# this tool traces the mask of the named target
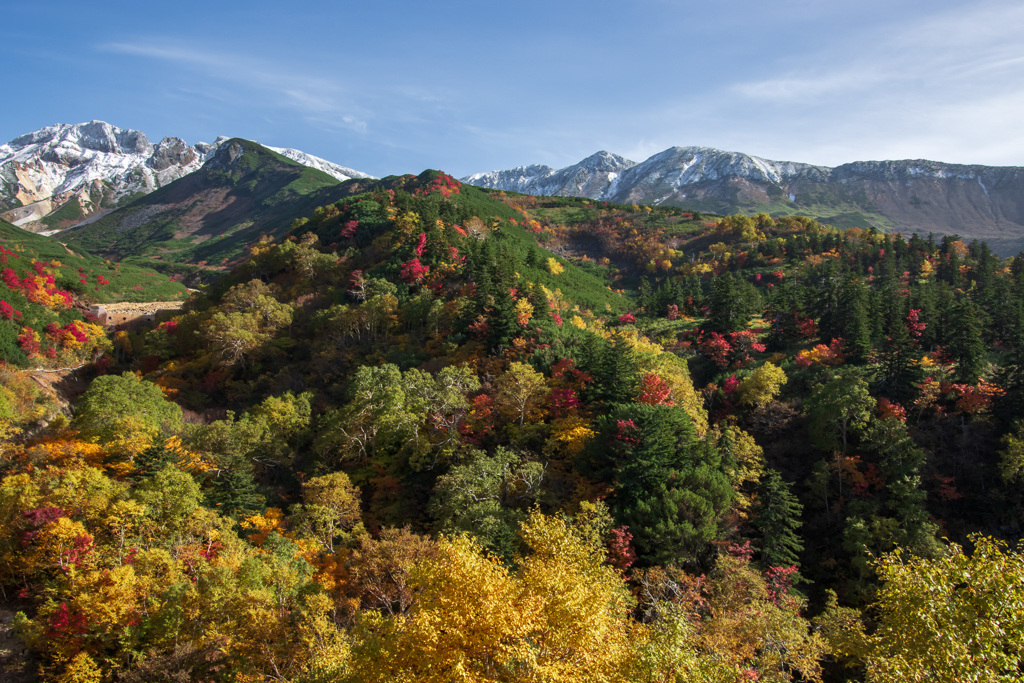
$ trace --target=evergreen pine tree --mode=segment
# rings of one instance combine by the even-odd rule
[[[1007,336],[1010,341],[1011,350],[1004,359],[998,371],[997,383],[1007,391],[995,404],[994,412],[1007,426],[1024,414],[1024,301],[1016,299],[1008,317],[1011,321],[1011,330]]]
[[[926,493],[920,486],[920,468],[924,465],[926,456],[909,435],[905,424],[894,418],[874,420],[865,432],[866,447],[877,452],[880,472],[885,483],[885,510],[889,516],[897,520],[898,535],[884,540],[920,556],[930,556],[939,548],[936,539],[937,525],[931,521],[925,505]]]
[[[803,549],[803,544],[797,530],[802,524],[800,517],[803,507],[777,470],[768,469],[762,479],[754,509],[753,525],[762,536],[761,563],[763,567],[785,567],[799,564],[799,554]]]
[[[760,312],[761,304],[760,295],[754,287],[745,281],[738,281],[731,273],[727,272],[713,281],[710,302],[710,314],[708,324],[709,329],[724,333],[744,329],[754,312]]]
[[[879,392],[901,402],[905,401],[914,394],[915,386],[921,379],[920,367],[915,363],[918,352],[916,343],[905,326],[901,324],[892,327],[890,335],[884,338],[876,349],[875,360],[876,377],[875,386]]]
[[[902,402],[912,395],[921,374],[915,360],[919,352],[917,342],[911,335],[906,325],[906,317],[909,311],[908,302],[900,293],[901,286],[895,275],[891,274],[877,292],[879,324],[881,331],[876,347],[876,387],[884,394]]]
[[[732,500],[734,492],[720,455],[708,440],[698,440],[691,421],[682,408],[631,403],[614,405],[610,414],[600,420],[602,436],[592,447],[597,457],[609,461],[615,474],[615,494],[613,509],[618,521],[629,526],[642,564],[677,564],[683,561],[701,561],[707,558],[711,543],[718,537],[721,519]]]
[[[490,327],[490,344],[497,349],[504,349],[510,346],[514,338],[518,335],[519,329],[515,303],[508,288],[499,284],[493,297],[494,305],[489,315],[488,320]]]
[[[938,278],[955,288],[961,287],[962,276],[960,272],[961,260],[957,249],[953,246],[953,242],[959,240],[959,236],[944,236],[938,259],[939,261],[939,267],[937,273]]]
[[[866,359],[871,349],[871,338],[867,307],[868,294],[862,282],[852,280],[847,282],[840,292],[839,304],[841,337],[843,338],[854,360],[862,361]]]
[[[653,315],[656,307],[656,293],[652,284],[648,278],[643,278],[638,289],[637,303],[641,310],[649,315]]]
[[[528,267],[535,268],[540,268],[540,258],[538,250],[536,246],[530,245],[528,249],[525,263]]]
[[[595,379],[601,386],[602,398],[609,402],[627,402],[634,398],[637,381],[637,371],[636,364],[625,342],[620,338],[616,337],[608,344],[603,347],[596,370]]]
[[[167,466],[176,464],[178,459],[178,453],[172,449],[168,448],[164,440],[157,440],[152,446],[137,455],[132,462],[134,471],[132,477],[136,481],[154,476],[158,472]]]
[[[822,343],[828,344],[833,338],[842,337],[843,322],[840,310],[840,294],[842,287],[837,278],[833,277],[824,278],[817,304],[817,309],[819,322],[818,327]]]
[[[977,309],[970,297],[963,293],[957,293],[949,321],[949,336],[947,341],[946,350],[957,363],[957,379],[962,382],[973,384],[977,382],[986,363],[986,350],[982,337],[982,328]]]
[[[927,324],[921,335],[919,342],[924,350],[931,350],[937,345],[941,326],[936,322],[940,319],[936,291],[936,283],[932,278],[916,286],[912,289],[910,308],[919,310],[919,320]]]
[[[259,492],[251,462],[237,461],[230,467],[218,470],[215,476],[208,481],[205,487],[205,505],[235,519],[240,519],[253,513],[263,511],[266,506],[266,498]]]

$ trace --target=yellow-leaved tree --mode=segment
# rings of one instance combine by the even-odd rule
[[[1024,555],[1020,547],[1011,550],[1005,543],[983,536],[973,536],[974,552],[968,555],[959,545],[951,544],[942,556],[932,559],[909,556],[898,550],[883,557],[875,566],[883,583],[877,598],[878,627],[868,640],[867,680],[881,683],[912,681],[1020,681],[1024,665]]]
[[[757,408],[766,406],[778,395],[782,387],[787,381],[787,377],[784,371],[770,362],[766,362],[740,383],[739,388],[741,402],[746,405],[751,405]]]
[[[703,438],[708,431],[708,414],[704,407],[702,398],[694,388],[686,362],[674,354],[664,351],[663,347],[638,334],[627,335],[623,337],[629,348],[631,357],[636,364],[638,373],[652,373],[657,375],[667,384],[671,391],[671,401],[683,409],[692,420],[698,437]]]
[[[596,536],[581,525],[533,511],[522,528],[522,538],[531,552],[517,559],[514,572],[492,556],[486,555],[474,541],[464,535],[439,540],[437,554],[420,561],[410,573],[410,583],[417,596],[408,615],[388,617],[376,611],[364,611],[351,663],[351,680],[368,682],[543,681],[608,683],[632,680],[634,643],[642,641],[646,630],[628,618],[633,602],[618,571],[604,562],[605,553]]]
[[[628,618],[633,601],[618,570],[605,562],[605,549],[583,524],[575,525],[558,516],[545,516],[534,510],[522,529],[523,540],[532,552],[520,561],[519,574],[527,600],[540,606],[529,639],[533,649],[528,675],[523,680],[578,682],[606,682],[631,680],[630,673],[634,639],[644,633]]]
[[[527,419],[535,420],[541,417],[544,400],[548,392],[544,376],[525,363],[512,362],[507,371],[498,378],[496,384],[498,390],[495,401],[500,410],[510,418],[517,421],[521,428]]]

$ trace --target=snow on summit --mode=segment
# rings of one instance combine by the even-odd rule
[[[102,121],[95,120],[87,123],[51,125],[21,136],[0,146],[0,218],[29,229],[47,230],[59,222],[61,227],[67,227],[81,219],[110,210],[123,200],[139,193],[148,193],[199,169],[226,138],[219,138],[212,144],[200,142],[192,146],[179,138],[169,136],[154,145],[141,130],[122,129]],[[372,176],[293,149],[268,148],[300,164],[323,171],[341,181]],[[41,222],[59,210],[62,219],[51,218],[47,223]]]

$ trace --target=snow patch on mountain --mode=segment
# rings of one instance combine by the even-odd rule
[[[334,163],[306,153],[296,149],[274,147],[263,145],[264,147],[304,166],[311,167],[326,173],[342,182],[353,178],[366,179],[376,179],[374,176],[349,168]]]
[[[148,193],[199,168],[215,147],[202,143],[192,147],[179,138],[165,138],[154,146],[142,132],[121,129],[101,121],[79,124],[56,124],[19,137],[0,147],[0,209],[8,209],[4,216],[19,226],[36,221],[72,201],[78,201],[81,215],[88,215],[136,193]]]
[[[534,164],[527,166],[521,166],[506,170],[478,173],[462,178],[461,182],[473,185],[506,191],[511,191],[528,194],[534,194],[530,190],[555,173],[555,169],[545,165]]]
[[[621,174],[636,164],[632,161],[606,151],[601,151],[571,166],[558,170],[539,164],[518,167],[508,170],[473,174],[460,179],[463,183],[507,191],[546,196],[591,196],[604,193],[611,187],[616,185]]]
[[[47,229],[38,222],[60,209],[69,207],[66,220],[88,217],[113,208],[123,200],[134,195],[148,193],[199,169],[228,138],[220,137],[212,144],[200,142],[192,146],[180,138],[168,137],[154,144],[140,131],[119,128],[102,121],[92,121],[88,123],[52,125],[22,136],[0,146],[0,217],[22,227]],[[290,148],[267,147],[277,153],[300,164],[320,170],[342,181],[352,178],[374,178],[369,175]]]
[[[558,170],[542,165],[521,166],[514,169],[473,174],[461,179],[466,183],[497,189],[540,195],[586,196],[596,200],[619,202],[637,201],[642,198],[660,203],[682,198],[684,188],[697,184],[736,180],[787,187],[798,181],[817,183],[853,183],[867,181],[898,183],[916,179],[961,180],[976,182],[986,190],[1007,173],[1018,174],[1020,169],[950,164],[924,160],[876,161],[859,161],[832,167],[789,161],[776,161],[746,154],[699,146],[671,147],[638,164],[606,152],[600,152],[576,164]],[[791,190],[784,193],[793,201],[795,196]]]
[[[625,172],[615,193],[608,193],[598,199],[621,201],[638,188],[653,191],[660,197],[665,197],[666,192],[673,194],[680,191],[685,186],[728,178],[739,178],[776,184],[784,184],[796,178],[804,178],[822,181],[827,179],[831,169],[807,164],[773,161],[740,153],[727,152],[707,147],[673,147],[656,154]]]

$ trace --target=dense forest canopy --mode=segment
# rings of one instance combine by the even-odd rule
[[[293,219],[287,238],[252,243],[243,262],[157,325],[106,332],[84,312],[91,292],[60,289],[68,266],[25,254],[7,237],[0,308],[0,585],[41,679],[58,681],[589,681],[1020,680],[1024,655],[1024,559],[1017,544],[1024,515],[1024,255],[1001,260],[983,244],[830,227],[802,217],[703,216],[685,211],[486,192],[432,171],[368,184],[369,189]],[[71,412],[41,375],[62,368],[64,386],[82,380]]]

